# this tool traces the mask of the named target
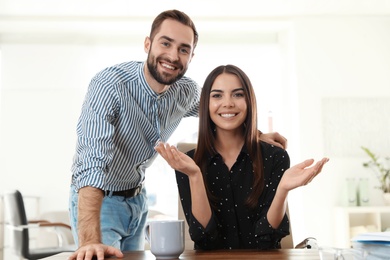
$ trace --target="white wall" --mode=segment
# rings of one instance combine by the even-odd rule
[[[330,116],[323,108],[324,99],[332,100],[340,98],[346,100],[366,100],[377,99],[390,101],[390,16],[327,16],[325,17],[305,17],[294,19],[296,56],[296,70],[298,90],[299,118],[298,124],[300,136],[299,143],[301,158],[329,156],[330,160],[324,172],[313,183],[303,188],[302,203],[307,207],[303,216],[307,234],[321,239],[324,244],[331,245],[337,232],[331,229],[333,218],[332,208],[337,205],[346,205],[345,182],[345,177],[370,177],[370,186],[374,188],[376,184],[372,174],[362,167],[362,163],[368,159],[359,147],[368,146],[378,153],[389,156],[390,150],[390,142],[388,109],[376,110],[374,114],[367,114],[356,106],[355,113],[362,113],[357,116],[353,113],[345,114],[341,111],[333,110],[334,114]],[[358,119],[337,134],[343,135],[336,140],[345,140],[337,144],[332,150],[325,149],[325,144],[332,140],[324,139],[325,133],[338,126],[325,124],[324,117],[338,117],[342,114],[344,122],[352,118]],[[371,193],[371,205],[381,205],[383,202],[378,190],[372,188]],[[382,122],[374,123],[377,117],[382,118]],[[360,106],[364,107],[364,102],[360,102]],[[382,125],[386,128],[376,128]],[[341,149],[347,145],[348,149]]]
[[[344,205],[344,181],[347,176],[369,176],[360,164],[367,159],[359,150],[360,144],[380,144],[372,148],[389,155],[390,129],[376,129],[378,134],[355,135],[356,146],[342,154],[326,149],[326,135],[332,126],[324,125],[323,99],[390,98],[390,24],[389,7],[385,1],[360,1],[352,5],[351,1],[320,1],[306,7],[303,1],[295,1],[295,5],[283,5],[283,1],[276,1],[270,6],[259,0],[260,9],[244,10],[244,4],[236,8],[229,5],[227,10],[200,8],[173,1],[165,6],[154,5],[131,8],[121,1],[115,7],[104,1],[95,2],[92,9],[85,0],[74,10],[69,6],[57,1],[55,6],[45,1],[47,9],[36,8],[27,1],[19,6],[11,1],[0,1],[0,46],[1,56],[0,87],[0,129],[1,133],[0,164],[0,192],[16,187],[26,194],[41,196],[41,211],[67,210],[67,202],[71,160],[74,152],[75,127],[84,93],[91,77],[99,70],[108,65],[132,59],[145,59],[142,47],[143,37],[148,34],[150,22],[157,13],[173,6],[193,14],[202,38],[213,36],[213,30],[222,31],[221,35],[233,35],[234,30],[242,32],[246,26],[233,26],[238,21],[248,24],[256,25],[261,35],[277,32],[286,52],[287,62],[284,94],[280,97],[285,103],[287,128],[280,132],[289,138],[289,152],[294,164],[306,158],[327,156],[331,158],[323,173],[309,185],[291,194],[290,201],[296,242],[308,236],[315,236],[321,245],[333,245],[334,237],[332,209],[336,206]],[[372,205],[383,203],[374,188],[372,194]],[[360,132],[357,128],[345,129],[346,139],[350,138],[349,133]],[[388,111],[377,111],[384,121],[388,120]],[[359,124],[370,124],[366,114]],[[244,41],[252,41],[249,36],[238,38]],[[99,61],[109,59],[109,64],[103,64]],[[140,53],[137,58],[129,53]],[[243,1],[250,7],[250,1]],[[52,12],[55,16],[47,17]]]

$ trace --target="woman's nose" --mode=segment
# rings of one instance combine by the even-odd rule
[[[232,107],[234,106],[234,102],[232,98],[231,97],[227,97],[223,99],[223,106],[228,107]]]

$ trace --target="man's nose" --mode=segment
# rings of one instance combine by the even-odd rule
[[[179,54],[178,50],[174,49],[176,48],[171,48],[168,53],[168,55],[171,60],[171,61],[175,61],[179,60]]]

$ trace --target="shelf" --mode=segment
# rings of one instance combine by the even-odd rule
[[[339,207],[335,208],[335,225],[336,235],[335,240],[337,244],[336,246],[346,248],[351,247],[351,239],[355,236],[362,233],[371,232],[377,232],[384,231],[390,228],[390,207],[383,206],[377,207],[371,206],[366,207]]]

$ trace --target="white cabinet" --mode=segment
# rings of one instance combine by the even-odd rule
[[[5,227],[4,221],[4,217],[3,202],[3,198],[4,197],[0,196],[0,260],[3,260],[4,250],[4,225]]]
[[[335,231],[335,239],[337,247],[347,248],[351,246],[351,239],[355,236],[360,233],[385,231],[386,229],[390,229],[390,206],[385,206],[377,207],[371,206],[373,207],[337,207],[335,210],[335,217],[334,221]]]

